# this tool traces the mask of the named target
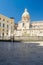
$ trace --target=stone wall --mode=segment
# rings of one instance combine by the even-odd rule
[[[14,39],[15,40],[27,41],[43,41],[43,36],[15,36]]]

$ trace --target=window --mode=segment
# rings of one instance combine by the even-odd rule
[[[24,28],[24,24],[23,22],[23,26]]]
[[[42,33],[42,31],[39,32]]]
[[[0,26],[1,28],[1,24],[0,22]]]
[[[9,22],[8,20],[7,22]]]
[[[0,33],[0,38],[1,36],[1,31]]]
[[[7,34],[8,36],[8,33]]]
[[[7,27],[8,28],[9,28],[8,24]]]
[[[8,30],[7,31],[8,33]]]
[[[12,31],[12,25],[11,27],[11,33]]]
[[[4,29],[3,30],[4,32]]]
[[[0,19],[1,21],[1,17]]]
[[[3,27],[5,27],[4,23],[3,22]]]
[[[32,28],[32,25],[30,23],[30,28]]]
[[[5,19],[2,20],[5,21]]]
[[[4,33],[2,33],[3,38],[4,37]]]
[[[12,22],[11,23],[12,25]]]

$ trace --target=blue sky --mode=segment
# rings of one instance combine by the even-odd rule
[[[19,22],[17,21],[21,20],[22,13],[23,13],[25,8],[27,8],[30,14],[30,18],[32,22],[33,21],[43,20],[43,0],[0,0],[0,14],[2,14],[8,17],[14,17],[15,18],[15,22]]]

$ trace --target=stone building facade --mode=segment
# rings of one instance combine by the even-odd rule
[[[1,14],[0,15],[0,39],[9,39],[11,35],[12,36],[14,32],[14,19],[13,18],[9,18]]]
[[[43,36],[43,21],[31,21],[30,19],[30,15],[28,11],[26,10],[28,9],[25,9],[23,15],[22,13],[21,21],[18,22],[18,26],[16,31],[15,32],[15,36]]]

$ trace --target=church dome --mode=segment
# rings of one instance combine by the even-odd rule
[[[24,14],[23,12],[22,17],[30,16],[29,13],[25,7]]]
[[[28,9],[25,9],[23,14],[22,15],[22,21],[29,21],[30,20],[30,16],[28,11],[26,10]]]

